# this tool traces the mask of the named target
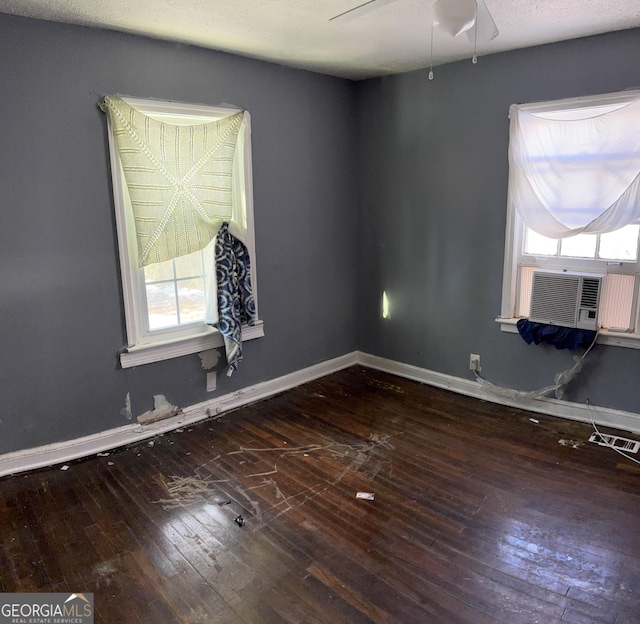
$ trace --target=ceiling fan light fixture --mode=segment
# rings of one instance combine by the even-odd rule
[[[499,33],[498,29],[486,5],[484,0],[435,0],[429,13],[431,28],[429,80],[433,80],[434,76],[433,67],[433,50],[434,28],[438,27],[455,37],[465,32],[473,47],[472,64],[478,64],[478,41],[490,41],[496,38]],[[399,0],[367,0],[333,17],[329,20],[337,22],[361,16]]]
[[[477,8],[476,0],[437,0],[434,6],[434,25],[437,25],[453,36],[455,37],[471,29],[476,22]]]

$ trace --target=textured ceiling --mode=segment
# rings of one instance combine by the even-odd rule
[[[351,20],[329,22],[330,18],[362,3],[365,0],[0,0],[0,12],[55,21],[93,26],[134,33],[216,49],[346,78],[360,79],[428,67],[431,59],[431,13],[434,0],[400,0],[381,2],[378,8]],[[640,0],[485,0],[501,34],[492,41],[478,41],[478,51],[481,55],[640,26]],[[455,38],[436,28],[433,37],[433,65],[472,57],[474,47],[465,34]]]

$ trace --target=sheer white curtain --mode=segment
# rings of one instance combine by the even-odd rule
[[[527,225],[536,232],[550,238],[564,238],[583,233],[596,234],[609,232],[640,220],[640,90],[606,97],[533,105],[512,105],[510,109],[509,188],[509,201]]]

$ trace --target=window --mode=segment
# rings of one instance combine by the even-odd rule
[[[565,270],[605,275],[599,310],[600,343],[640,348],[638,291],[640,280],[640,91],[630,91],[609,95],[511,107],[508,206],[502,305],[499,321],[504,331],[515,331],[516,319],[529,316],[531,286],[535,269]]]
[[[160,257],[140,267],[140,245],[130,196],[121,159],[115,144],[114,129],[109,122],[109,140],[116,220],[122,278],[127,336],[127,345],[120,358],[123,368],[202,351],[223,345],[220,333],[205,321],[212,319],[217,307],[213,248],[216,237],[204,248],[166,260]],[[250,116],[245,112],[238,133],[233,157],[228,157],[231,180],[231,216],[228,220],[248,249],[251,260],[251,278],[257,308],[257,297],[253,216],[250,127]],[[150,118],[170,126],[198,127],[237,114],[239,109],[175,103],[126,97],[121,99],[134,109]],[[263,336],[262,322],[257,322],[253,327],[243,326],[242,340]],[[178,157],[184,152],[177,149]]]

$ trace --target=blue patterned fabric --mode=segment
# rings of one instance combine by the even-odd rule
[[[253,295],[250,274],[250,258],[246,246],[239,240],[229,233],[229,225],[225,221],[216,236],[215,249],[216,273],[218,293],[218,309],[219,315],[217,327],[223,337],[227,359],[229,365],[228,376],[233,373],[242,359],[242,335],[241,328],[242,324],[254,325],[256,320],[255,302]]]
[[[535,344],[546,343],[551,344],[558,349],[569,349],[586,348],[592,343],[596,335],[595,331],[582,329],[562,327],[551,325],[531,322],[527,319],[520,319],[517,323],[518,330],[522,338],[530,345],[533,341]]]

